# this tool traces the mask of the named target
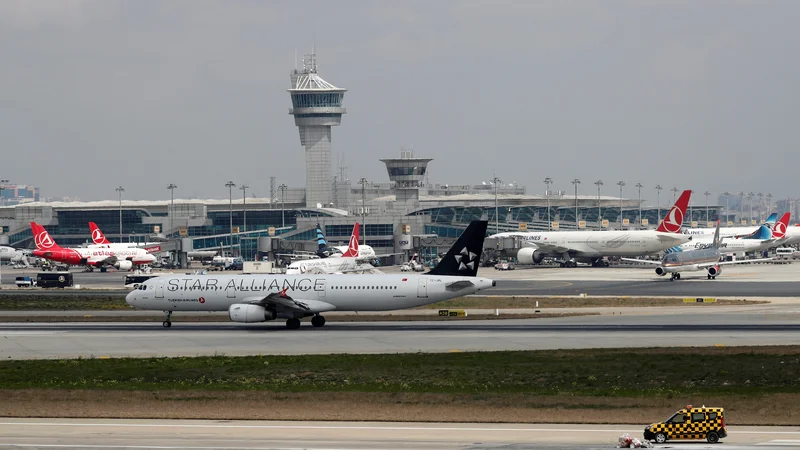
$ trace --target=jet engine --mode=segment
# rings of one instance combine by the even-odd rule
[[[714,265],[716,266],[712,266],[707,269],[709,275],[713,277],[718,276],[721,272],[721,267],[718,265]]]
[[[663,276],[666,275],[667,271],[662,267],[660,266],[655,269],[655,273],[659,276]]]
[[[540,264],[545,256],[542,252],[532,248],[523,248],[518,251],[517,257],[519,264]]]
[[[234,304],[229,307],[229,317],[232,322],[249,323],[263,322],[276,319],[276,311],[268,310],[263,306],[251,304]]]
[[[119,270],[126,271],[131,270],[133,266],[133,262],[126,260],[121,260],[114,263],[114,267]]]

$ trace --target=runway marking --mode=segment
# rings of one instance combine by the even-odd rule
[[[773,440],[765,442],[755,444],[761,446],[775,446],[796,447],[800,447],[800,440]]]
[[[110,445],[62,444],[42,444],[30,443],[26,444],[16,443],[0,443],[0,447],[25,448],[25,447],[48,448],[91,448],[114,449],[118,448],[123,449],[186,449],[211,450],[358,450],[356,449],[334,448],[292,447],[221,447],[173,446],[160,446]]]
[[[227,424],[181,424],[177,423],[161,424],[121,423],[70,423],[48,422],[0,422],[0,426],[6,426],[89,427],[170,428],[205,428],[258,429],[288,429],[311,430],[369,430],[392,431],[467,431],[490,432],[576,432],[587,433],[610,432],[630,432],[632,428],[638,431],[640,427],[632,425],[630,429],[622,428],[627,425],[622,425],[618,428],[595,429],[587,428],[539,428],[516,428],[508,427],[502,428],[480,427],[443,427],[401,426],[364,426],[346,425],[342,426],[330,425],[249,425]],[[764,434],[777,435],[793,435],[800,436],[800,431],[775,431],[771,430],[761,431],[738,430],[734,433],[756,435]]]

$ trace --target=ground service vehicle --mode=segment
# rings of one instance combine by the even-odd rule
[[[53,272],[51,273],[41,272],[37,274],[36,285],[43,288],[62,288],[74,285],[73,284],[73,275],[69,272]]]
[[[137,289],[139,285],[152,278],[159,276],[158,274],[133,274],[131,275],[125,275],[124,280],[124,287],[129,288]]]
[[[651,424],[644,429],[644,439],[653,440],[660,444],[670,440],[696,440],[705,439],[710,443],[717,443],[719,439],[727,436],[724,417],[724,408],[706,407],[705,406],[694,408],[689,404],[685,409],[681,409],[664,422]]]

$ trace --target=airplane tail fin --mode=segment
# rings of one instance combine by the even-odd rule
[[[778,213],[773,213],[768,216],[768,217],[764,222],[765,225],[771,225],[776,224],[778,219],[777,214]]]
[[[320,250],[327,248],[327,243],[322,232],[320,224],[317,224],[316,233],[318,248]]]
[[[790,213],[786,212],[775,224],[772,230],[772,234],[774,238],[779,239],[783,239],[786,235],[787,229],[790,218]]]
[[[692,191],[690,190],[684,190],[684,191],[659,225],[656,231],[672,233],[680,233]]]
[[[91,236],[94,244],[110,244],[111,242],[107,240],[104,234],[94,222],[89,222],[91,232]]]
[[[456,276],[476,276],[481,258],[482,250],[488,224],[488,221],[473,221],[460,236],[453,246],[449,250],[439,263],[431,270],[427,274],[433,275]]]
[[[30,222],[36,248],[40,250],[47,250],[51,249],[60,248],[60,247],[52,238],[49,234],[44,227],[35,222]]]
[[[765,240],[773,238],[773,233],[769,226],[765,225],[760,225],[754,232],[744,237],[744,239],[750,239]]]
[[[348,250],[341,256],[346,257],[359,257],[359,231],[360,223],[356,222],[353,229],[348,246]]]
[[[713,247],[715,248],[719,248],[720,246],[720,221],[718,220],[716,224],[716,228],[713,241]]]

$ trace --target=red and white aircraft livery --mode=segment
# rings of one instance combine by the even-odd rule
[[[62,263],[73,265],[86,265],[92,267],[114,267],[120,270],[130,270],[135,265],[149,264],[155,261],[155,257],[142,248],[65,248],[58,245],[44,228],[35,222],[30,222],[36,247],[33,253],[35,256]]]
[[[298,261],[294,262],[287,267],[286,274],[291,275],[297,274],[314,273],[339,274],[347,272],[363,272],[370,271],[375,268],[370,262],[376,258],[373,250],[371,255],[367,256],[360,254],[359,243],[359,223],[356,221],[348,245],[340,257],[331,257]]]
[[[89,244],[87,248],[142,248],[150,253],[157,253],[161,251],[161,246],[157,243],[113,243],[108,240],[98,226],[93,222],[89,222],[93,244]]]

